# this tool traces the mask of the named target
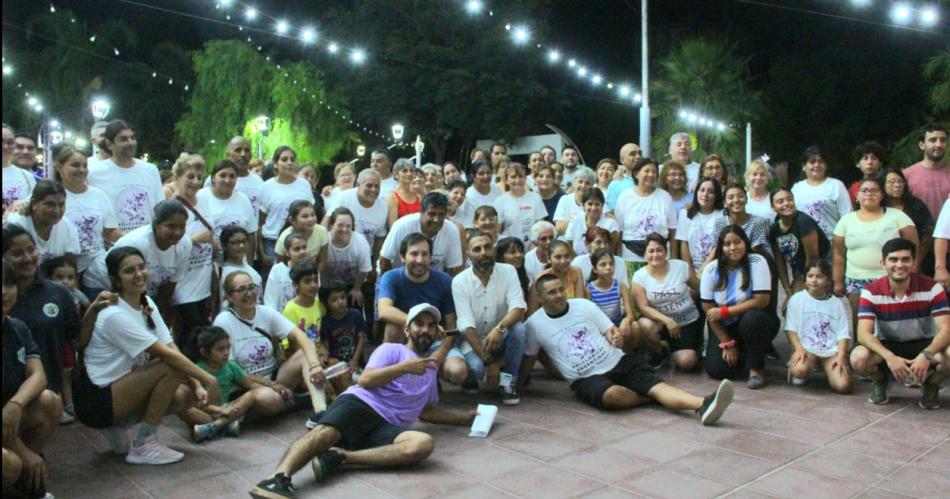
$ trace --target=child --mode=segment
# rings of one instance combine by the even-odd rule
[[[623,317],[633,318],[632,302],[626,284],[618,281],[615,277],[615,264],[613,255],[609,250],[599,249],[590,256],[592,270],[587,283],[587,288],[591,296],[591,300],[599,307],[616,326],[620,326]]]
[[[563,240],[554,240],[549,246],[549,258],[550,264],[548,268],[538,274],[535,278],[548,273],[553,273],[560,278],[565,287],[566,298],[589,298],[585,280],[579,268],[571,265],[573,254],[570,243]],[[528,317],[541,306],[540,297],[533,290],[534,286],[532,286],[528,304]]]
[[[238,225],[231,225],[222,229],[219,239],[223,254],[223,262],[220,279],[221,310],[228,309],[226,298],[227,294],[224,289],[225,280],[230,273],[239,270],[246,271],[258,289],[258,303],[263,303],[261,290],[262,282],[261,276],[254,268],[247,264],[246,257],[249,234],[245,229]]]
[[[320,302],[325,306],[327,312],[322,319],[320,329],[321,348],[328,352],[328,366],[341,362],[348,363],[350,371],[349,375],[342,375],[331,380],[338,392],[342,392],[352,382],[352,374],[358,372],[365,344],[368,327],[360,310],[348,307],[349,286],[344,282],[332,282],[320,288],[319,295]]]
[[[45,260],[40,269],[47,279],[62,285],[69,290],[80,313],[80,317],[84,315],[90,303],[88,297],[78,289],[79,280],[77,267],[73,261],[63,255]],[[64,345],[63,357],[60,362],[63,370],[63,379],[62,396],[64,405],[60,424],[69,424],[75,421],[75,412],[73,402],[71,382],[72,369],[75,365],[76,359],[75,349],[72,343],[67,341]]]
[[[223,328],[216,326],[200,327],[195,331],[200,355],[202,359],[197,363],[200,368],[215,376],[219,383],[221,391],[221,406],[207,405],[201,408],[191,408],[185,414],[185,419],[193,424],[192,437],[197,443],[216,437],[223,431],[233,436],[238,436],[240,429],[240,421],[247,412],[253,408],[261,391],[269,388],[246,374],[236,362],[230,359],[230,339],[228,334]],[[232,401],[230,397],[238,387],[247,390]]]
[[[492,205],[482,205],[477,208],[474,213],[474,227],[491,235],[494,242],[497,242],[501,228],[498,222],[498,212]]]
[[[794,350],[789,363],[789,376],[793,384],[797,386],[803,385],[816,362],[819,362],[826,373],[831,388],[835,393],[848,394],[852,388],[848,370],[848,344],[850,337],[846,311],[842,303],[829,292],[831,279],[831,266],[826,259],[817,259],[808,263],[806,267],[805,289],[793,295],[789,301],[786,317],[786,334]]]
[[[278,311],[283,311],[286,304],[296,296],[290,276],[290,268],[308,259],[306,238],[301,233],[292,233],[284,239],[283,244],[286,254],[290,256],[288,262],[279,262],[271,268],[264,291],[263,301],[265,305]]]
[[[328,355],[325,349],[320,348],[319,339],[319,331],[323,309],[317,297],[319,284],[318,272],[316,267],[312,261],[308,260],[294,266],[290,271],[290,275],[296,294],[295,298],[287,303],[282,314],[307,334],[308,338],[316,344],[321,366],[327,366]],[[326,387],[325,397],[318,401],[314,398],[314,411],[310,416],[306,424],[308,429],[313,429],[318,425],[321,414],[326,408],[326,404],[331,401],[335,393],[331,389],[331,385]],[[285,350],[290,348],[289,339],[285,339],[281,344]]]

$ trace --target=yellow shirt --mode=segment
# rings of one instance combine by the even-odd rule
[[[316,224],[310,236],[307,241],[307,254],[312,258],[317,257],[323,247],[329,243],[329,236],[326,228],[321,225]],[[276,242],[275,251],[277,255],[285,256],[286,252],[284,246],[284,239],[293,232],[293,228],[289,227],[281,232]]]
[[[309,307],[304,307],[298,304],[295,299],[288,302],[285,307],[283,313],[284,317],[289,320],[306,333],[309,338],[316,344],[320,338],[319,330],[322,317],[324,314],[324,308],[319,301],[315,299],[313,305]],[[284,347],[289,347],[289,341]]]

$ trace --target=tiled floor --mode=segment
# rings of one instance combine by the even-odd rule
[[[739,382],[735,401],[718,427],[702,427],[691,414],[675,414],[654,406],[619,412],[602,412],[574,401],[565,383],[548,380],[539,372],[519,407],[503,407],[489,439],[469,439],[465,428],[418,425],[436,437],[436,452],[422,465],[399,470],[346,470],[326,486],[317,487],[307,467],[295,477],[299,497],[439,497],[653,497],[857,497],[950,497],[950,397],[943,395],[944,409],[927,412],[916,407],[917,389],[892,388],[892,403],[880,408],[864,402],[870,385],[859,381],[853,396],[830,395],[820,378],[804,389],[785,385],[779,363],[769,367],[773,384],[760,392],[750,392]],[[79,424],[62,428],[49,452],[50,490],[60,498],[191,498],[246,497],[251,484],[266,476],[292,440],[304,432],[305,413],[294,413],[268,425],[246,425],[241,438],[222,438],[200,446],[187,441],[184,425],[171,417],[160,433],[163,441],[188,454],[184,462],[164,467],[131,466],[108,454],[104,438]],[[664,373],[668,381],[702,395],[712,390],[716,383],[703,374]],[[448,387],[442,401],[452,408],[471,409],[477,401]],[[484,393],[479,402],[498,403],[491,395]]]

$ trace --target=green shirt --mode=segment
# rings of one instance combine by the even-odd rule
[[[222,397],[222,406],[226,404],[230,401],[230,396],[236,385],[245,379],[246,374],[242,368],[233,360],[228,360],[217,372],[213,371],[203,360],[198,362],[199,367],[215,376],[219,383]]]

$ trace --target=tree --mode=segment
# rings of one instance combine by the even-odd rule
[[[656,123],[653,146],[659,156],[666,151],[669,137],[675,132],[686,131],[694,133],[698,139],[697,152],[694,157],[713,152],[723,155],[729,162],[744,162],[744,152],[745,122],[759,122],[764,112],[760,94],[749,87],[749,58],[739,55],[735,46],[718,39],[692,38],[683,41],[658,61],[660,69],[653,87],[656,101],[653,114]],[[733,126],[723,131],[708,128],[692,126],[682,120],[678,114],[681,109],[689,109],[704,113]]]
[[[561,105],[539,82],[538,68],[541,63],[536,56],[524,57],[528,50],[513,47],[507,33],[493,22],[498,16],[515,18],[513,8],[536,14],[537,1],[523,2],[519,6],[493,5],[496,18],[479,22],[465,16],[459,4],[440,2],[420,2],[416,0],[369,0],[332,9],[327,15],[331,25],[341,27],[351,39],[357,33],[362,43],[374,48],[366,65],[356,68],[334,63],[327,69],[335,81],[343,81],[358,121],[373,124],[375,128],[388,130],[391,123],[399,120],[406,128],[407,136],[422,135],[435,160],[439,163],[446,158],[451,148],[467,149],[479,137],[509,139],[537,129],[544,123],[537,116],[546,116]],[[374,29],[386,25],[392,29]]]
[[[924,78],[930,86],[925,92],[926,102],[932,114],[916,121],[921,125],[928,121],[939,121],[942,117],[945,121],[950,111],[950,47],[941,50],[935,55],[926,60],[923,66],[923,74]],[[915,163],[921,159],[921,152],[919,148],[919,129],[914,129],[895,143],[891,149],[891,158],[894,165],[905,166]]]
[[[188,110],[174,128],[183,144],[209,158],[222,158],[226,150],[226,142],[235,135],[250,132],[248,121],[259,115],[271,116],[272,132],[264,142],[266,155],[283,143],[295,148],[300,162],[329,162],[346,145],[358,139],[340,119],[318,104],[322,100],[337,109],[345,109],[345,102],[340,95],[325,88],[321,72],[308,62],[299,62],[278,68],[241,41],[211,41],[192,55],[196,78],[194,90],[188,103]],[[295,82],[306,82],[305,86]]]

